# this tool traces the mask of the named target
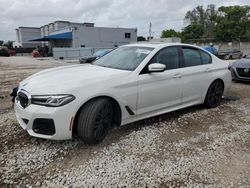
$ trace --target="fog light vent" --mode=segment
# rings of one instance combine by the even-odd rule
[[[35,133],[47,135],[54,135],[55,133],[55,128],[53,119],[35,119],[33,123],[33,130]]]

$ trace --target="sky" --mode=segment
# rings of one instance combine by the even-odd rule
[[[138,29],[138,35],[148,36],[150,21],[152,24],[153,37],[159,37],[162,30],[167,29],[174,29],[179,31],[186,25],[183,19],[187,11],[192,9],[199,5],[207,6],[209,4],[214,4],[218,7],[222,5],[226,6],[233,5],[250,5],[250,0],[0,0],[0,40],[16,40],[15,28],[22,26],[39,27],[41,26],[57,20],[64,20],[74,22],[94,22],[95,26],[114,27],[130,27]]]

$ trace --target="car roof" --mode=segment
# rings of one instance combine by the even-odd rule
[[[125,46],[131,46],[142,47],[157,48],[161,48],[171,46],[180,46],[178,45],[184,46],[195,47],[200,48],[199,46],[189,45],[191,44],[179,43],[166,43],[160,42],[162,43],[157,42],[159,43],[155,42],[157,43],[151,42],[139,42],[141,43],[136,43],[124,45]]]

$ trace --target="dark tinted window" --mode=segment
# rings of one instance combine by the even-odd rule
[[[185,64],[186,67],[201,65],[202,64],[201,60],[201,56],[200,55],[199,50],[194,49],[190,48],[183,48],[183,52]]]
[[[150,63],[158,63],[166,65],[166,68],[167,70],[179,68],[179,64],[178,49],[177,47],[169,47],[162,50],[152,59]]]
[[[201,51],[200,52],[202,60],[202,64],[210,64],[212,62],[211,57],[210,55],[205,52]]]

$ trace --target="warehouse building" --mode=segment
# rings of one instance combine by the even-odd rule
[[[16,31],[17,42],[21,44],[22,47],[32,47],[43,46],[47,45],[51,47],[70,47],[74,48],[85,47],[91,47],[110,48],[126,44],[137,41],[137,28],[125,28],[95,27],[93,23],[76,23],[65,21],[56,21],[54,22],[40,27],[19,27]]]
[[[40,37],[41,34],[40,29],[41,28],[31,27],[18,27],[20,28],[16,29],[16,39],[17,37],[16,43],[20,44],[21,47],[28,48],[36,47],[42,44],[40,43],[42,42],[34,42],[28,41],[33,38]]]

